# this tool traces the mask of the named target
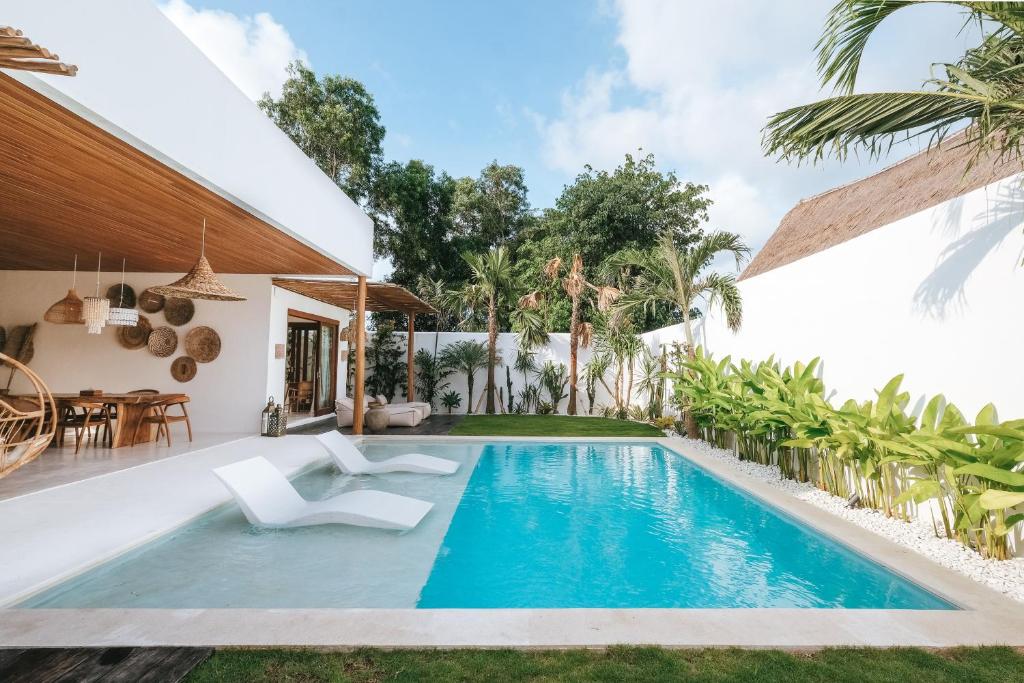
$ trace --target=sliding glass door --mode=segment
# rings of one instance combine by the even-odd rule
[[[316,397],[314,410],[316,415],[323,415],[334,411],[335,407],[337,380],[337,362],[338,324],[320,321],[319,326],[319,349],[317,366]]]

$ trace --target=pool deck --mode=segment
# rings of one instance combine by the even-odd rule
[[[484,610],[333,609],[0,609],[0,647],[211,646],[434,647],[509,647],[532,648],[601,647],[616,644],[656,644],[671,647],[734,646],[806,649],[827,646],[914,646],[1001,645],[1024,646],[1024,608],[1021,604],[892,542],[779,491],[668,439],[626,438],[621,441],[657,443],[682,454],[710,472],[840,541],[963,608],[949,611],[807,609],[512,609]],[[0,533],[5,542],[0,550],[0,604],[10,604],[174,529],[227,501],[227,494],[209,473],[209,468],[260,453],[291,475],[323,460],[323,453],[312,437],[295,435],[277,439],[248,438],[0,501]],[[422,441],[590,441],[594,439],[389,436],[366,439]]]

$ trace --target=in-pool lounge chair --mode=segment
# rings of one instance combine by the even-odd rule
[[[336,464],[343,473],[352,474],[375,474],[391,472],[406,472],[426,474],[447,475],[455,473],[459,467],[459,463],[455,461],[417,453],[404,454],[376,462],[368,460],[355,445],[339,432],[333,431],[315,436],[329,453]]]
[[[213,472],[233,495],[251,524],[264,527],[293,527],[326,524],[345,524],[386,529],[408,530],[416,527],[433,506],[433,503],[382,491],[360,490],[344,493],[322,501],[308,501],[299,494],[284,475],[271,463],[263,457],[256,457],[214,469]]]

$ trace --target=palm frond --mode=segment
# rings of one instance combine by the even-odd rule
[[[975,140],[991,140],[996,130],[1011,134],[998,143],[1005,151],[1018,148],[1021,141],[1021,127],[1024,122],[1024,99],[994,97],[964,92],[936,92],[918,91],[846,95],[792,108],[772,116],[764,131],[764,146],[766,153],[788,160],[822,159],[829,155],[844,159],[851,149],[863,149],[874,159],[887,152],[898,133],[910,138],[929,134],[937,141],[942,139],[954,124],[968,118],[975,121]]]

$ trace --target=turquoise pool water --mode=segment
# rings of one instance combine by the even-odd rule
[[[647,444],[511,442],[485,443],[373,443],[364,450],[372,460],[414,450],[459,460],[464,466],[452,477],[394,474],[377,477],[345,477],[327,465],[301,475],[292,482],[310,500],[358,488],[389,490],[433,501],[437,504],[417,529],[402,533],[336,525],[287,530],[262,530],[251,527],[234,505],[220,509],[183,528],[30,599],[25,607],[396,607],[400,608],[763,607],[949,609],[954,607],[916,585],[719,480],[675,453]]]

